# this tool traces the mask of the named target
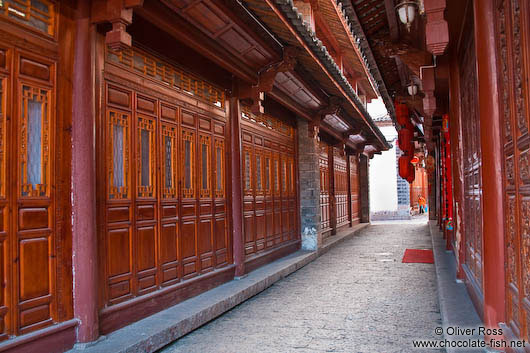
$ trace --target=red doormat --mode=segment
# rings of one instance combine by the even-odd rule
[[[434,263],[433,253],[432,250],[416,249],[406,249],[402,261],[402,263]]]

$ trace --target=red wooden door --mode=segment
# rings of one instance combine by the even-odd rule
[[[244,197],[243,216],[245,251],[247,257],[258,254],[264,250],[298,238],[297,202],[298,198],[297,189],[295,157],[296,143],[294,128],[278,119],[270,116],[256,116],[244,107],[242,117],[242,135],[243,193]]]
[[[352,214],[351,218],[353,224],[356,224],[360,222],[360,202],[359,165],[358,156],[349,156],[350,170],[351,199],[351,204]]]
[[[182,85],[186,90],[201,90],[196,94],[197,98],[206,91],[215,92],[216,88],[145,52],[135,48],[117,53],[108,51],[105,71],[114,73],[104,81],[104,108],[99,126],[101,131],[100,153],[105,156],[105,162],[99,165],[100,173],[104,175],[99,186],[103,212],[100,216],[100,248],[102,287],[101,307],[116,304],[222,267],[231,262],[231,256],[227,217],[226,180],[226,119],[224,110],[194,108],[180,101]],[[223,106],[225,101],[210,96],[197,101],[197,107]],[[150,81],[150,90],[132,81],[139,82],[137,71],[158,83]]]
[[[337,148],[333,148],[334,162],[334,186],[336,214],[336,221],[337,227],[340,227],[349,224],[348,205],[348,178],[347,173],[346,158],[345,156],[341,156]]]
[[[496,28],[496,37],[499,68],[500,98],[502,135],[504,144],[504,173],[505,245],[506,320],[509,327],[518,338],[527,340],[530,336],[530,240],[530,174],[529,170],[530,150],[529,120],[530,114],[530,88],[528,84],[530,52],[530,48],[523,43],[530,43],[530,31],[528,26],[530,22],[530,2],[514,0],[497,1]]]
[[[64,157],[69,155],[69,148],[61,146],[69,120],[63,121],[64,114],[58,114],[56,107],[58,81],[63,81],[56,76],[59,55],[49,48],[55,48],[57,31],[57,15],[55,5],[47,1],[37,1],[21,8],[12,16],[16,6],[10,3],[0,4],[0,14],[3,30],[0,45],[0,280],[2,284],[0,291],[0,341],[15,335],[25,334],[67,319],[71,317],[71,268],[64,265],[72,258],[68,244],[69,234],[63,217],[68,208],[61,197],[69,194],[63,187],[69,185],[69,170],[63,169]],[[71,109],[66,98],[60,107],[65,110]],[[67,98],[70,92],[59,92]],[[65,66],[65,77],[70,74]]]
[[[331,230],[330,213],[330,197],[329,158],[328,156],[329,146],[325,143],[321,141],[319,145],[320,149],[319,161],[320,175],[320,203],[321,225],[321,230],[324,235],[329,235],[329,231]]]
[[[476,59],[472,25],[472,13],[463,43],[460,58],[461,106],[463,138],[463,149],[464,157],[463,161],[464,183],[464,211],[463,220],[465,239],[465,268],[469,281],[473,282],[473,287],[481,293],[475,293],[478,297],[482,296],[482,210],[482,182],[480,136],[480,124],[478,111],[477,94]]]

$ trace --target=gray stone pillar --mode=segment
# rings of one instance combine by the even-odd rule
[[[359,172],[360,194],[360,206],[361,210],[360,221],[362,223],[370,223],[370,216],[369,193],[369,162],[368,158],[364,154],[360,154]]]
[[[302,249],[316,251],[322,243],[322,236],[320,230],[320,182],[318,141],[312,135],[309,130],[308,122],[299,118],[297,123],[298,127],[298,146],[299,168],[300,202],[300,216]]]

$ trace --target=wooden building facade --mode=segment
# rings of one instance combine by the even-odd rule
[[[14,0],[0,2],[0,271],[4,285],[0,293],[0,351],[64,351],[77,342],[88,342],[246,273],[299,249],[304,241],[302,227],[312,227],[328,235],[364,220],[367,206],[367,159],[390,147],[366,111],[366,101],[387,94],[376,69],[369,69],[351,26],[335,1],[324,0],[312,2],[196,0]],[[308,223],[301,214],[301,142],[324,145],[320,180],[312,203],[323,206],[317,222]],[[318,166],[319,158],[309,159]]]

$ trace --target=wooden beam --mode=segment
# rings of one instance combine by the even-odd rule
[[[399,28],[396,16],[396,12],[394,2],[394,0],[385,0],[385,6],[387,18],[389,26],[390,36],[392,42],[397,42],[399,38]]]

